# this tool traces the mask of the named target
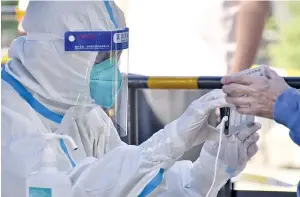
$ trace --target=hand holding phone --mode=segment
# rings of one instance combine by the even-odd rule
[[[229,107],[225,108],[225,116],[228,116],[228,121],[225,122],[224,133],[225,135],[230,136],[235,134],[242,130],[243,128],[244,127],[248,125],[254,124],[255,116],[245,115],[241,114],[236,111],[234,107],[228,108]],[[266,66],[263,65],[256,68],[250,69],[245,70],[240,72],[233,75],[232,76],[250,75],[253,76],[265,76],[264,71],[264,70]],[[243,95],[235,95],[238,96],[245,96]]]

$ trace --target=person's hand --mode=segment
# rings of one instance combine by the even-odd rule
[[[219,134],[219,129],[214,126],[209,125],[208,120],[211,113],[215,113],[216,108],[228,107],[232,106],[228,104],[225,99],[225,95],[221,89],[215,89],[204,95],[190,104],[186,111],[177,119],[177,124],[182,128],[186,128],[185,137],[190,139],[185,142],[193,142],[189,145],[195,146],[199,145]],[[188,137],[187,133],[191,133]],[[197,135],[192,136],[192,133]]]
[[[179,159],[185,152],[194,146],[204,143],[208,139],[212,133],[217,133],[217,129],[208,125],[208,118],[211,113],[217,108],[222,107],[226,107],[230,106],[225,100],[225,95],[222,90],[218,89],[219,90],[213,90],[191,103],[185,112],[176,120],[168,124],[161,130],[157,132],[147,140],[140,145],[140,147],[143,151],[143,154],[152,157],[152,161],[157,160],[153,158],[156,158],[161,162],[165,159],[173,158],[175,160]]]
[[[256,132],[261,128],[261,124],[256,123],[251,126],[245,126],[245,128],[235,135],[229,136],[223,136],[218,161],[218,167],[216,173],[216,181],[212,190],[211,196],[215,196],[218,192],[221,187],[231,178],[236,176],[243,171],[246,166],[247,162],[257,153],[258,149],[257,143],[259,136]],[[219,140],[211,140],[205,142],[199,157],[193,164],[191,171],[191,178],[190,187],[194,189],[199,194],[205,196],[209,190],[213,180],[215,169],[215,163],[219,146]]]
[[[258,150],[257,142],[259,138],[259,136],[257,132],[261,127],[260,123],[256,123],[248,127],[245,125],[244,129],[235,135],[229,136],[223,136],[221,144],[221,151],[219,155],[219,160],[233,170],[231,173],[231,176],[235,176],[241,172],[245,168],[247,163]],[[203,150],[216,158],[219,145],[218,140],[211,140],[204,143]]]
[[[250,76],[226,76],[220,81],[224,84],[223,88],[223,92],[227,94],[226,101],[231,104],[235,105],[238,112],[242,114],[254,115],[263,117],[268,118],[273,118],[274,105],[279,95],[289,88],[288,84],[274,71],[269,68],[265,68],[265,73],[266,77]],[[238,96],[236,95],[246,95],[244,96]]]

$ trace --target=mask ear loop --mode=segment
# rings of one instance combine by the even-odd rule
[[[222,118],[220,130],[219,140],[219,144],[217,154],[216,156],[214,170],[214,174],[213,181],[209,190],[206,195],[206,197],[210,197],[209,196],[214,186],[216,179],[218,164],[219,155],[220,153],[222,140],[222,136],[224,131],[225,126],[225,122],[228,120],[228,116],[225,116]]]

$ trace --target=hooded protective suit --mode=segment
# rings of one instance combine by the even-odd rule
[[[89,72],[95,60],[97,54],[93,52],[64,52],[63,36],[66,31],[88,31],[115,30],[114,22],[118,23],[120,28],[125,28],[124,16],[113,1],[73,2],[43,2],[33,1],[29,3],[23,24],[24,30],[29,34],[13,41],[9,51],[12,58],[2,70],[2,122],[1,126],[2,132],[2,161],[2,192],[1,197],[25,197],[25,180],[28,175],[37,169],[45,143],[40,133],[54,132],[71,136],[78,146],[78,151],[70,154],[61,141],[60,146],[68,157],[69,161],[59,156],[57,164],[59,170],[68,170],[73,186],[73,195],[78,197],[99,196],[107,197],[144,196],[152,193],[163,182],[163,172],[168,170],[182,154],[193,146],[204,142],[209,136],[212,129],[207,123],[207,118],[211,111],[218,107],[223,107],[228,105],[225,101],[223,92],[220,90],[212,92],[192,103],[182,116],[165,127],[140,146],[130,146],[123,143],[120,139],[110,119],[102,109],[91,102],[89,84]],[[114,14],[113,21],[110,13]],[[75,168],[70,168],[70,163]]]

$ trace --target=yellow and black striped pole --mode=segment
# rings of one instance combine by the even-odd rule
[[[140,76],[129,76],[128,81],[128,86],[129,88],[138,89],[218,89],[222,88],[221,80],[222,76],[208,77],[162,77]],[[298,77],[284,77],[285,81],[292,87],[299,89],[300,87],[300,81]]]

